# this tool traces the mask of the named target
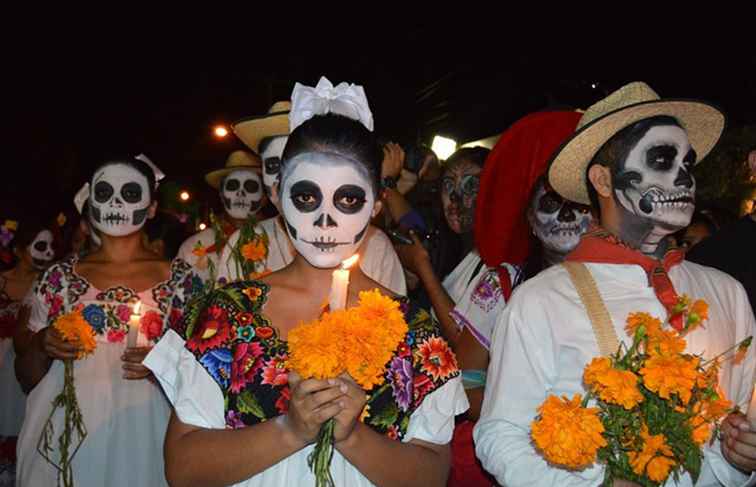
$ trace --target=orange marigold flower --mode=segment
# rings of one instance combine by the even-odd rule
[[[306,324],[300,324],[288,333],[288,346],[289,350],[288,367],[306,379],[310,378],[323,379],[335,377],[343,373],[341,342],[334,337],[329,327],[331,320],[329,320],[330,314],[326,314],[322,319]]]
[[[673,356],[659,355],[652,355],[644,364],[640,371],[646,387],[665,399],[670,399],[671,394],[677,394],[684,405],[691,399],[692,389],[698,378],[698,358],[688,358],[678,355]]]
[[[639,452],[633,451],[628,453],[629,460],[634,472],[641,476],[646,476],[653,481],[657,482],[661,482],[667,478],[671,469],[675,464],[673,452],[666,442],[666,439],[663,434],[653,435],[650,434],[646,425],[644,423],[640,435],[643,442],[643,449]]]
[[[581,407],[582,397],[576,393],[572,400],[565,397],[561,398],[550,395],[538,409],[539,417],[532,423],[531,434],[535,444],[547,460],[553,464],[573,469],[580,469],[586,467],[595,462],[598,449],[608,444],[603,436],[604,428],[598,415],[599,408],[585,408]]]
[[[643,326],[648,336],[652,336],[659,332],[661,329],[662,324],[660,320],[652,316],[648,313],[642,312],[636,312],[629,315],[626,321],[626,330],[629,336],[633,337],[640,327]]]
[[[697,445],[701,446],[705,444],[708,440],[710,436],[711,432],[711,425],[705,421],[703,417],[699,416],[695,416],[688,422],[692,430],[692,439]]]
[[[242,246],[241,251],[242,256],[247,260],[252,261],[259,261],[264,259],[267,255],[267,249],[264,242],[260,239],[256,239]]]
[[[80,359],[94,352],[97,345],[95,338],[95,332],[91,325],[86,321],[80,311],[73,311],[60,316],[56,320],[53,326],[60,333],[64,340],[77,346],[78,350],[76,359]]]
[[[430,374],[436,380],[447,377],[456,371],[458,367],[456,357],[446,341],[439,337],[432,337],[421,344],[416,352],[420,361],[422,369]]]
[[[623,406],[625,409],[630,410],[644,399],[637,386],[638,378],[632,371],[625,370],[621,370],[613,368],[609,359],[605,357],[599,357],[593,359],[591,363],[586,367],[584,374],[584,380],[587,385],[598,394],[599,398],[605,402]]]
[[[648,353],[652,355],[656,354],[665,355],[675,355],[683,353],[686,347],[686,342],[676,331],[670,330],[660,330],[653,335],[649,337],[648,348]]]
[[[194,255],[198,257],[202,257],[206,255],[207,251],[206,248],[198,244],[198,245],[193,248],[192,253]]]

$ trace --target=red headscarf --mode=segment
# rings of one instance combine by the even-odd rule
[[[538,177],[544,173],[553,153],[575,130],[582,113],[570,111],[549,111],[530,114],[519,120],[504,132],[486,160],[481,176],[476,203],[474,233],[476,247],[486,266],[498,268],[501,263],[523,264],[530,253],[530,228],[527,221],[526,212],[533,186]],[[503,286],[511,280],[508,275],[499,277]]]

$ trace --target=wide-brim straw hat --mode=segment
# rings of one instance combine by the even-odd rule
[[[589,164],[604,144],[621,130],[643,119],[664,115],[674,117],[686,132],[692,147],[696,152],[698,163],[714,148],[725,127],[725,116],[717,107],[704,101],[685,99],[662,99],[644,82],[634,82],[624,86],[590,107],[583,114],[574,134],[554,153],[549,167],[548,176],[549,182],[555,191],[566,199],[587,205],[591,204],[586,183],[586,171]]]
[[[232,129],[236,136],[248,147],[256,153],[259,153],[259,145],[264,139],[277,136],[284,136],[289,134],[289,112],[292,104],[288,101],[279,101],[272,105],[267,114],[244,118],[232,124]]]
[[[231,153],[228,157],[224,168],[210,172],[205,177],[206,182],[215,189],[219,189],[221,182],[225,176],[237,169],[250,168],[259,173],[262,165],[260,159],[257,155],[244,150],[238,150]]]

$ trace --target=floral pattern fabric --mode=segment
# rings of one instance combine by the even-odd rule
[[[225,400],[226,427],[239,428],[260,423],[287,412],[290,395],[286,365],[288,354],[287,342],[279,338],[277,331],[262,313],[269,289],[268,285],[253,281],[241,281],[217,289],[190,304],[184,318],[174,329],[186,342],[186,347],[220,387]],[[376,431],[392,439],[401,440],[406,433],[411,414],[420,406],[426,396],[459,374],[456,359],[448,344],[440,336],[436,323],[426,311],[414,306],[405,299],[400,304],[410,328],[386,367],[386,381],[367,392],[367,403],[360,419]]]

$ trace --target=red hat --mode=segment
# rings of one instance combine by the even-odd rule
[[[491,267],[497,267],[502,263],[523,264],[530,254],[530,228],[527,221],[526,212],[534,183],[546,170],[553,153],[573,133],[582,113],[571,111],[548,111],[530,114],[519,120],[504,132],[487,158],[481,175],[479,191],[476,202],[474,233],[476,246],[484,263]],[[502,279],[502,283],[510,281]]]

